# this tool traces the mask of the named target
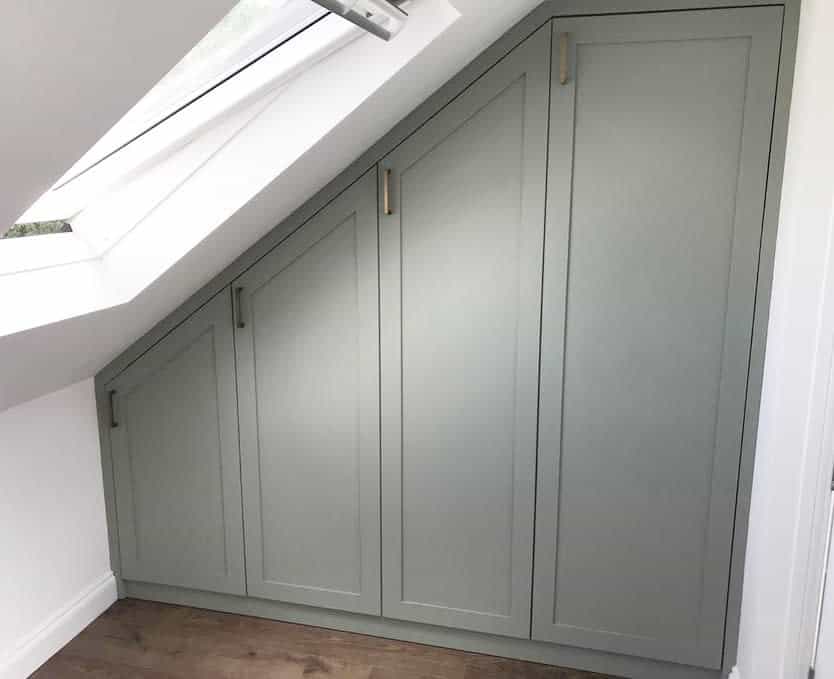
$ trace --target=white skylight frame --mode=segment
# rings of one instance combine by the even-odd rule
[[[73,222],[73,230],[84,236],[84,230],[76,227],[75,218],[99,198],[147,171],[224,120],[284,86],[294,78],[364,34],[362,30],[338,17],[323,11],[303,29],[294,33],[289,40],[287,34],[276,38],[268,50],[232,74],[222,77],[204,93],[151,127],[134,140],[86,168],[79,162],[16,221],[31,222],[61,219]],[[101,243],[90,242],[95,252],[101,254]],[[113,245],[117,237],[108,237],[106,245]]]

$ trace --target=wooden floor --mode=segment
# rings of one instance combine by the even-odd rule
[[[139,679],[167,679],[188,677],[238,679],[476,679],[614,679],[600,675],[420,645],[255,618],[135,600],[125,599],[116,603],[32,676],[36,679],[110,678]]]

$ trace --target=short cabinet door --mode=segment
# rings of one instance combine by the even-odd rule
[[[383,614],[388,617],[520,637],[529,637],[532,557],[538,361],[550,35],[544,28],[523,43],[387,157],[381,166],[381,260],[383,420]]]
[[[781,7],[554,19],[554,49],[544,287],[533,638],[714,668],[721,666],[736,494],[781,25]]]
[[[236,336],[249,595],[287,602],[376,614],[380,608],[378,285],[378,258],[375,172],[371,171],[236,281]]]
[[[243,595],[245,587],[232,312],[230,289],[226,289],[180,325],[108,385],[113,404],[113,420],[110,432],[114,469],[121,565],[123,579]]]

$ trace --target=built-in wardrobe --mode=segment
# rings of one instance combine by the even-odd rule
[[[525,20],[456,92],[454,82],[375,148],[376,158],[308,218],[277,230],[98,377],[113,561],[123,594],[266,616],[640,677],[717,677],[728,669],[738,583],[739,497],[744,478],[762,354],[753,334],[768,301],[756,298],[772,265],[762,245],[784,7],[764,6],[559,17],[556,2]]]

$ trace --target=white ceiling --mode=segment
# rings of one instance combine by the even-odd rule
[[[106,131],[226,13],[236,0],[141,0],[16,0],[0,3],[0,86],[3,104],[0,113],[0,230],[5,230],[83,154]]]
[[[0,410],[95,374],[118,354],[157,323],[318,190],[455,73],[538,4],[538,0],[451,0],[462,16],[344,118],[309,151],[271,181],[252,201],[227,219],[129,302],[0,338]],[[65,170],[72,159],[49,171],[41,170],[45,187]],[[0,11],[0,25],[7,25],[5,6]],[[41,158],[42,166],[50,165],[49,158]],[[148,3],[136,3],[145,9]],[[187,51],[190,43],[180,49]],[[74,105],[86,107],[81,101]]]

